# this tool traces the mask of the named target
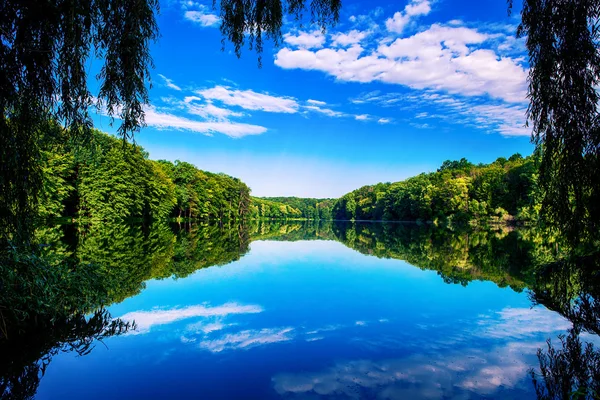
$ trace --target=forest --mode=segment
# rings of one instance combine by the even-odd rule
[[[203,220],[234,221],[244,219],[331,219],[332,199],[268,198],[252,197],[248,186],[239,179],[220,173],[213,173],[201,170],[189,163],[180,161],[150,160],[147,153],[139,146],[128,143],[94,129],[92,144],[84,148],[68,140],[63,129],[54,124],[44,136],[42,143],[42,155],[43,185],[39,198],[39,214],[42,219],[64,217],[71,219],[100,221],[134,219],[157,220],[176,218]]]
[[[458,223],[472,221],[487,221],[504,222],[537,220],[540,206],[537,184],[537,171],[534,156],[523,157],[517,153],[508,159],[500,158],[490,164],[475,165],[464,159],[457,161],[445,161],[435,173],[424,173],[401,182],[377,184],[360,188],[337,199],[325,199],[286,197],[252,197],[250,188],[239,179],[221,173],[217,174],[201,170],[189,163],[181,161],[151,160],[142,148],[96,130],[93,133],[93,144],[83,149],[65,137],[64,130],[55,125],[42,140],[43,186],[39,199],[39,211],[42,218],[64,217],[79,220],[101,221],[134,219],[157,220],[176,218],[210,221],[234,221],[248,219],[365,220],[412,221],[443,223]]]
[[[0,68],[3,72],[0,88],[0,289],[0,345],[8,362],[2,364],[0,391],[9,398],[31,398],[52,356],[67,348],[86,355],[95,340],[124,333],[131,327],[111,318],[103,307],[142,290],[145,279],[186,275],[199,268],[227,263],[244,255],[250,238],[301,237],[298,224],[328,219],[432,222],[459,230],[463,222],[544,221],[573,244],[560,253],[548,233],[528,232],[538,246],[531,246],[515,234],[468,233],[451,240],[423,225],[386,237],[393,229],[360,226],[311,229],[309,237],[334,238],[362,252],[388,258],[405,258],[420,268],[436,270],[446,281],[464,284],[476,276],[518,289],[530,288],[532,299],[568,318],[574,325],[561,347],[539,352],[541,376],[531,375],[539,398],[598,398],[600,355],[591,347],[581,347],[579,332],[599,333],[598,243],[600,222],[600,134],[598,114],[600,67],[598,48],[600,9],[596,1],[523,1],[516,37],[523,39],[528,55],[527,119],[536,148],[535,156],[502,158],[488,165],[474,165],[466,160],[444,162],[438,170],[401,181],[362,187],[337,199],[253,198],[247,185],[234,177],[202,171],[187,162],[153,161],[135,142],[150,103],[151,45],[159,39],[157,0],[119,2],[117,8],[111,0],[38,2],[7,0],[0,3]],[[281,41],[287,21],[300,21],[303,13],[313,16],[311,22],[323,30],[339,21],[342,0],[304,1],[278,0],[251,3],[231,13],[231,1],[214,1],[220,13],[223,45],[231,44],[238,58],[246,44],[257,52],[260,65],[264,40]],[[77,222],[76,244],[50,248],[48,237],[61,235],[44,223],[60,217]],[[119,120],[116,138],[92,129],[92,105],[100,105],[110,119]],[[163,223],[174,218],[186,228],[176,236]],[[123,228],[130,219],[144,219],[143,228]],[[95,84],[89,70],[93,60],[98,68]],[[287,219],[305,219],[290,227],[280,222]],[[524,272],[508,273],[511,265],[523,266]],[[193,233],[192,220],[204,227]],[[433,258],[436,247],[447,255]],[[262,222],[275,219],[272,229]],[[517,256],[505,259],[507,250]]]
[[[379,184],[363,187],[343,196],[335,203],[332,213],[334,220],[368,220],[449,222],[456,223],[480,220],[506,222],[515,220],[526,221],[537,220],[541,206],[537,180],[537,168],[534,156],[523,157],[519,154],[515,154],[508,159],[502,157],[491,163],[475,165],[464,158],[458,161],[445,161],[437,171],[432,173],[424,173],[400,182]]]

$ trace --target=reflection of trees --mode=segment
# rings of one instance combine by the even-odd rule
[[[315,220],[286,222],[282,221],[272,221],[256,220],[250,228],[250,235],[253,240],[266,240],[287,241],[310,240],[335,240],[332,229],[332,221],[327,221]]]
[[[538,348],[538,357],[540,365],[540,372],[530,371],[538,399],[600,399],[600,352],[590,343],[582,343],[580,336],[580,330],[576,325],[567,336],[563,335],[559,336],[560,348],[553,346],[552,341],[548,340],[548,347],[546,351]]]
[[[494,282],[501,287],[509,286],[515,290],[520,291],[529,286],[532,281],[533,266],[537,256],[536,250],[539,245],[526,239],[522,232],[514,231],[499,231],[477,230],[453,231],[435,228],[427,225],[407,224],[353,224],[347,223],[334,225],[335,236],[345,245],[362,253],[379,257],[405,260],[412,265],[425,270],[434,270],[448,283],[457,283],[465,285],[474,280],[485,280]]]
[[[105,223],[76,229],[46,228],[38,230],[39,254],[24,256],[10,250],[2,250],[0,271],[0,399],[33,399],[46,368],[57,353],[73,351],[80,355],[89,354],[97,341],[126,332],[131,326],[119,320],[113,320],[103,307],[123,300],[140,292],[148,279],[186,276],[200,268],[226,264],[238,259],[248,251],[249,236],[248,229],[242,226],[195,226],[175,233],[168,225],[156,223],[149,226]]]
[[[93,268],[101,277],[101,283],[106,289],[108,296],[108,304],[121,301],[140,292],[144,287],[144,281],[155,277],[162,276],[170,261],[174,250],[175,235],[165,224],[154,224],[149,227],[144,227],[140,225],[116,224],[105,223],[80,230],[77,238],[76,259],[79,264],[88,268]]]
[[[560,313],[578,327],[585,331],[600,335],[600,302],[595,299],[600,299],[600,252],[585,256],[573,256],[539,267],[536,276],[536,284],[531,296],[534,303],[540,303],[550,309]]]
[[[336,240],[361,253],[383,258],[401,259],[421,269],[436,271],[446,282],[465,285],[474,280],[491,281],[502,287],[508,286],[516,290],[531,289],[533,300],[569,318],[576,327],[562,342],[562,351],[549,347],[547,352],[540,351],[541,373],[535,376],[540,398],[560,398],[555,395],[571,387],[571,393],[592,387],[581,384],[587,376],[598,382],[598,352],[594,349],[580,344],[579,331],[599,334],[600,307],[595,300],[600,290],[599,255],[553,261],[560,255],[558,242],[546,240],[537,230],[503,231],[470,230],[458,231],[438,229],[428,225],[382,223],[336,223],[317,221],[270,222],[248,221],[244,224],[205,224],[169,225],[156,223],[146,226],[122,223],[79,227],[71,225],[37,231],[40,255],[18,259],[23,268],[1,269],[0,287],[11,289],[0,292],[0,393],[7,399],[32,397],[47,366],[55,354],[66,351],[88,354],[96,340],[121,333],[129,328],[118,321],[112,321],[102,307],[121,301],[140,292],[148,279],[182,278],[206,267],[229,264],[247,254],[251,240]],[[12,283],[24,280],[34,285],[22,288]],[[22,277],[25,270],[32,276]]]
[[[536,228],[517,231],[452,231],[414,224],[353,224],[347,223],[334,225],[335,236],[345,245],[362,253],[383,258],[401,259],[421,269],[434,270],[448,283],[459,283],[464,285],[473,280],[485,280],[494,282],[501,287],[508,286],[519,291],[528,288],[534,304],[540,304],[562,315],[573,323],[573,328],[567,334],[560,337],[560,343],[557,347],[549,340],[547,350],[538,349],[539,372],[531,371],[537,395],[539,399],[600,399],[600,351],[590,344],[582,341],[580,331],[600,336],[600,286],[600,251],[586,256],[568,255],[575,253],[568,247],[560,246],[560,239]]]
[[[539,267],[531,296],[534,303],[540,303],[562,315],[573,323],[573,328],[565,335],[559,337],[560,345],[555,347],[549,339],[547,350],[538,349],[538,357],[540,365],[539,372],[531,371],[538,399],[600,399],[600,351],[590,343],[583,343],[579,333],[584,332],[600,336],[600,300],[600,267],[600,251],[586,256],[573,256]]]
[[[57,320],[38,319],[33,329],[26,330],[8,340],[0,340],[0,353],[4,359],[0,363],[0,400],[30,399],[35,396],[39,383],[52,359],[57,354],[63,352],[75,352],[79,355],[85,355],[92,351],[98,341],[127,332],[133,326],[120,320],[113,320],[108,312],[104,309],[100,309],[88,317],[78,314]]]
[[[247,253],[250,241],[247,226],[235,224],[231,226],[227,225],[192,225],[179,230],[172,259],[169,267],[161,277],[173,276],[177,278],[183,278],[200,269],[218,265],[224,265],[238,260]]]

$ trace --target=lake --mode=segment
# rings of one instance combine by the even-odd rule
[[[197,225],[106,225],[92,229],[68,225],[40,229],[38,236],[47,243],[47,253],[98,264],[111,283],[108,311],[113,319],[135,322],[135,327],[98,341],[91,336],[92,350],[80,356],[68,339],[58,338],[44,360],[38,362],[40,380],[37,384],[37,399],[81,398],[92,399],[170,398],[239,399],[464,399],[487,398],[527,399],[536,397],[529,370],[538,367],[537,349],[546,347],[546,340],[566,333],[572,324],[560,314],[532,301],[533,266],[555,250],[536,244],[535,233],[523,230],[453,232],[416,224],[262,223],[244,227]],[[589,333],[585,340],[597,342]]]

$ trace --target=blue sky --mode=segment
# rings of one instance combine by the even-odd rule
[[[527,60],[523,41],[515,39],[518,13],[508,17],[505,0],[468,1],[450,0],[374,1],[343,1],[339,24],[323,33],[306,21],[302,26],[290,20],[284,26],[284,40],[279,48],[265,44],[262,69],[257,66],[257,54],[246,49],[239,60],[228,45],[222,51],[218,12],[211,8],[212,0],[162,2],[159,20],[161,39],[151,48],[155,64],[150,106],[146,111],[147,126],[135,138],[150,153],[150,158],[188,161],[205,170],[223,172],[243,179],[257,196],[291,195],[309,197],[338,197],[365,184],[401,180],[421,172],[434,171],[444,160],[465,158],[486,163],[516,153],[531,155],[530,132],[525,126]],[[114,133],[107,117],[96,117],[97,128]]]

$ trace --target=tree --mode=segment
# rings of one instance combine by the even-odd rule
[[[597,88],[600,82],[600,55],[598,48],[600,41],[600,3],[596,0],[523,0],[522,21],[517,32],[518,37],[526,37],[530,66],[528,96],[530,100],[527,119],[532,123],[534,141],[541,156],[539,181],[543,194],[543,214],[573,241],[594,236],[600,232],[600,133]],[[509,11],[513,3],[509,0]]]
[[[227,40],[233,44],[236,55],[240,57],[243,46],[248,41],[250,49],[256,49],[259,55],[259,66],[260,64],[260,55],[263,49],[263,34],[268,39],[272,39],[276,46],[280,44],[282,37],[281,29],[283,24],[283,18],[286,13],[294,17],[297,21],[301,19],[306,6],[307,0],[213,0],[214,7],[219,6],[221,21],[220,29],[223,36],[223,46]],[[311,21],[323,29],[336,23],[339,17],[342,0],[308,0],[310,6]]]
[[[131,139],[144,123],[144,107],[149,101],[147,87],[150,81],[150,69],[153,65],[148,45],[158,37],[158,28],[155,16],[159,9],[159,0],[3,0],[0,4],[0,148],[0,235],[19,233],[25,239],[29,237],[32,218],[35,214],[38,194],[42,186],[38,133],[49,123],[57,121],[75,137],[85,143],[89,142],[92,122],[88,111],[94,103],[110,116],[122,121],[117,131],[124,140]],[[299,20],[304,10],[310,8],[312,21],[324,29],[338,19],[341,0],[311,0],[309,7],[306,0],[214,0],[214,7],[220,10],[223,44],[227,40],[232,42],[239,57],[246,41],[260,54],[263,48],[263,36],[274,40],[276,45],[280,42],[284,15],[288,13]],[[89,91],[87,68],[89,58],[100,59],[103,64],[98,76],[99,90],[95,96]]]
[[[87,64],[91,57],[102,59],[103,65],[97,77],[100,83],[97,95],[98,105],[104,107],[111,117],[118,117],[122,122],[118,132],[125,138],[131,137],[144,123],[143,105],[148,103],[147,85],[150,75],[149,69],[152,65],[149,49],[149,43],[159,37],[155,14],[158,10],[158,0],[72,0],[68,1],[50,0],[32,2],[25,0],[4,0],[0,4],[0,68],[2,75],[0,82],[0,154],[2,166],[0,170],[0,226],[9,232],[27,232],[35,211],[36,198],[41,187],[39,132],[53,121],[59,122],[76,136],[89,141],[92,123],[88,110],[95,101],[88,87]]]

